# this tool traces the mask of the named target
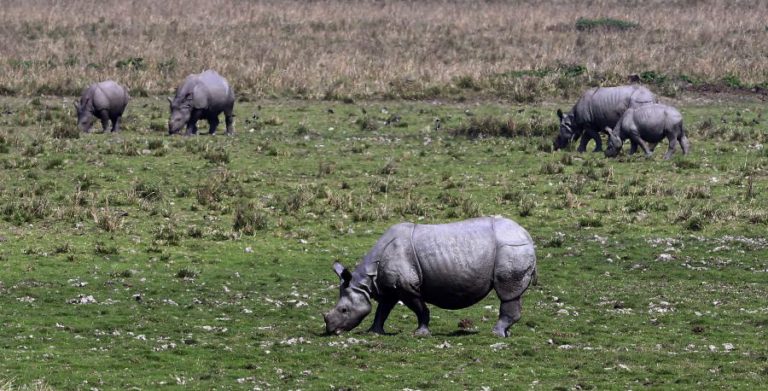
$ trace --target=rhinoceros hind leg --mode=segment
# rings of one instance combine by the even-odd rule
[[[368,331],[374,333],[381,334],[385,334],[384,323],[388,317],[398,300],[381,299],[378,304],[373,323]]]
[[[103,131],[105,133],[108,131],[109,127],[109,120],[110,120],[108,111],[106,110],[102,110],[98,111],[97,115],[101,122]]]
[[[225,118],[225,122],[227,135],[232,135],[234,131],[233,126],[233,115],[232,108],[228,108],[228,109],[224,111]]]
[[[430,318],[429,310],[425,302],[421,298],[417,297],[410,297],[403,299],[404,304],[416,314],[418,322],[418,326],[414,333],[415,335],[420,336],[426,336],[430,335],[430,332],[428,326]]]
[[[119,115],[112,118],[112,127],[111,131],[114,132],[118,132],[120,131],[121,115]]]
[[[215,135],[219,122],[218,115],[212,115],[206,120],[208,120],[209,126],[209,134],[211,135]]]
[[[668,136],[669,145],[668,149],[663,158],[666,160],[670,159],[671,157],[674,153],[676,149],[677,142],[678,142],[675,136],[671,135]]]
[[[520,297],[509,301],[502,302],[499,311],[499,319],[493,329],[493,333],[501,337],[508,337],[508,329],[521,318],[522,303]]]

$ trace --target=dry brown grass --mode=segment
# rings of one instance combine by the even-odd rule
[[[768,66],[764,54],[768,52],[768,2],[759,1],[714,1],[698,0],[629,2],[616,0],[569,0],[536,2],[506,1],[332,1],[151,0],[5,0],[0,12],[0,94],[76,94],[90,81],[112,78],[127,84],[135,94],[169,93],[185,75],[210,67],[227,76],[240,92],[254,97],[287,96],[337,99],[347,97],[424,97],[449,94],[485,94],[529,101],[582,88],[584,84],[623,82],[628,74],[651,71],[674,76],[684,75],[709,83],[719,83],[726,75],[749,86],[767,82]],[[639,23],[639,28],[627,31],[576,31],[574,24],[579,17],[608,17]],[[585,65],[587,72],[570,85],[559,72],[531,76],[509,73],[520,70],[555,69],[565,64]],[[128,60],[142,58],[138,65]],[[120,69],[119,62],[130,63]]]

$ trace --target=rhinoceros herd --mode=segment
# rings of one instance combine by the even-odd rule
[[[564,114],[561,110],[556,111],[560,121],[560,131],[554,142],[554,149],[560,149],[581,138],[577,151],[584,152],[589,141],[594,140],[596,145],[594,151],[602,151],[602,142],[600,132],[608,134],[608,145],[604,156],[615,157],[619,153],[625,140],[629,139],[631,143],[630,154],[635,153],[640,146],[647,156],[651,155],[654,146],[664,138],[669,139],[669,148],[664,158],[669,160],[679,143],[684,153],[687,154],[690,146],[683,127],[682,117],[678,110],[673,107],[658,103],[657,99],[651,91],[641,86],[631,85],[629,86],[603,87],[590,89],[583,94],[568,114]]]
[[[554,150],[560,149],[581,138],[577,151],[584,152],[589,141],[594,140],[596,145],[594,151],[603,151],[600,133],[608,134],[608,146],[605,151],[605,157],[616,157],[620,151],[625,140],[630,139],[631,147],[629,153],[634,154],[639,146],[650,157],[656,144],[664,138],[668,138],[669,146],[664,158],[669,160],[679,144],[684,154],[688,153],[690,145],[685,134],[681,114],[673,107],[661,104],[650,90],[640,85],[592,88],[585,92],[567,114],[558,109],[557,114],[560,120],[560,130],[554,141]],[[219,121],[219,114],[224,113],[227,135],[233,134],[234,90],[223,77],[213,70],[206,70],[198,74],[189,75],[176,90],[174,98],[168,98],[170,105],[170,117],[168,123],[169,134],[175,134],[186,128],[186,135],[197,134],[197,120],[208,120],[210,134],[215,134]],[[100,118],[104,132],[112,122],[111,132],[119,131],[120,121],[129,99],[128,89],[111,80],[92,84],[83,91],[79,102],[74,102],[79,128],[85,132],[89,132],[95,119]]]
[[[383,334],[385,321],[396,304],[401,301],[416,314],[418,322],[417,335],[429,335],[429,303],[445,309],[461,309],[477,303],[493,289],[500,300],[499,317],[493,333],[504,338],[509,335],[509,328],[521,318],[521,296],[537,279],[536,258],[534,244],[528,232],[512,220],[497,216],[478,218],[446,224],[430,225],[400,223],[387,230],[354,270],[350,271],[337,262],[332,266],[340,279],[339,299],[335,307],[324,316],[327,334],[336,334],[354,329],[372,311],[372,300],[379,302],[370,331]],[[663,158],[669,159],[679,144],[685,154],[690,145],[684,131],[681,114],[673,107],[660,104],[652,92],[641,86],[624,86],[594,88],[585,92],[568,113],[557,110],[561,128],[553,143],[556,150],[582,138],[576,151],[585,152],[589,140],[595,140],[595,152],[602,151],[601,132],[609,135],[605,156],[614,157],[619,153],[625,140],[631,140],[630,155],[640,147],[646,155],[650,156],[656,144],[666,137],[670,146]],[[218,115],[224,113],[227,134],[233,134],[234,91],[225,79],[212,69],[188,76],[176,90],[174,98],[168,98],[170,105],[169,134],[175,134],[186,128],[186,135],[197,133],[197,120],[206,119],[209,123],[210,134],[214,134],[219,123]],[[111,132],[119,131],[121,117],[129,100],[127,89],[112,80],[91,84],[75,104],[79,129],[88,133],[95,119],[99,118],[105,132],[111,120]]]
[[[182,128],[186,128],[186,135],[197,134],[197,120],[206,119],[209,123],[210,134],[214,135],[219,123],[218,115],[224,113],[227,134],[233,134],[233,111],[235,99],[234,91],[225,78],[213,70],[207,70],[198,74],[189,75],[176,90],[175,98],[168,98],[170,105],[170,118],[168,124],[169,134],[178,133]],[[129,100],[127,89],[111,80],[92,84],[83,91],[79,102],[75,102],[79,128],[85,132],[89,132],[96,116],[101,120],[105,132],[111,119],[112,123],[111,132],[119,131],[120,120]]]

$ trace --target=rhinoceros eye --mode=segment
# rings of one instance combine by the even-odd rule
[[[342,308],[341,311],[343,313],[347,313],[347,308]]]

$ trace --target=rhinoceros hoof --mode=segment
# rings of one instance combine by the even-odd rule
[[[496,336],[504,338],[508,336],[507,330],[496,328],[493,329],[493,334],[497,335]]]
[[[426,337],[430,336],[430,332],[429,329],[425,328],[420,328],[414,331],[414,335],[418,337]]]
[[[367,331],[370,333],[382,335],[386,335],[386,334],[383,328],[381,329],[377,329],[372,327]]]

